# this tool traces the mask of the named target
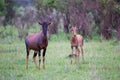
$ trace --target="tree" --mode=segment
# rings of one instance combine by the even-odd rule
[[[4,0],[0,0],[0,16],[2,16],[6,13],[5,4]]]
[[[6,12],[5,16],[4,25],[5,26],[8,24],[12,24],[12,20],[14,16],[15,12],[14,13],[13,7],[14,3],[13,0],[5,0],[5,6],[6,4],[5,8],[6,6]]]

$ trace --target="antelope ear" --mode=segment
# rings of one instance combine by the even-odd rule
[[[41,25],[43,24],[41,22],[37,22]]]

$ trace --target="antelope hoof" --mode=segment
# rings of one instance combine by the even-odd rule
[[[72,61],[69,63],[72,64]]]
[[[36,69],[40,70],[41,69],[37,66],[36,65]]]
[[[84,58],[83,61],[84,63]]]
[[[45,66],[43,64],[43,68],[45,71]]]
[[[28,66],[26,66],[26,69],[28,69]]]
[[[39,66],[37,69],[40,70]]]

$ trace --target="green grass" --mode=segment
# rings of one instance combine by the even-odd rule
[[[29,61],[29,67],[27,71],[25,67],[26,63],[26,55],[25,46],[23,41],[16,40],[16,42],[10,42],[10,43],[6,41],[0,41],[0,80],[119,80],[120,78],[120,42],[116,42],[112,40],[108,41],[105,41],[105,40],[101,42],[95,41],[91,41],[85,42],[84,48],[85,52],[85,61],[83,64],[82,59],[80,55],[80,61],[78,65],[75,64],[75,59],[74,62],[71,66],[69,57],[68,56],[71,52],[70,44],[69,41],[65,40],[67,41],[49,41],[49,44],[47,49],[46,60],[46,68],[44,71],[42,68],[42,63],[41,66],[41,70],[38,70],[36,69],[32,59],[33,53],[33,51],[30,52]],[[37,63],[38,61],[38,56],[37,58]]]

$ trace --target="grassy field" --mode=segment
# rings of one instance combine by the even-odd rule
[[[8,42],[4,40],[5,41],[0,41],[0,80],[119,80],[120,78],[120,42],[116,42],[112,40],[108,41],[105,41],[105,40],[101,42],[97,41],[91,41],[85,42],[84,48],[85,52],[85,61],[83,64],[82,59],[80,55],[80,61],[78,65],[77,66],[74,62],[71,66],[69,57],[68,56],[71,52],[69,41],[49,41],[49,44],[47,49],[46,60],[46,68],[44,71],[42,68],[42,63],[41,66],[41,70],[37,70],[34,65],[32,57],[33,55],[33,51],[30,52],[29,61],[29,67],[27,71],[25,67],[26,63],[26,53],[25,48],[24,41],[21,41],[17,40],[13,42]],[[37,59],[38,61],[38,56]]]

